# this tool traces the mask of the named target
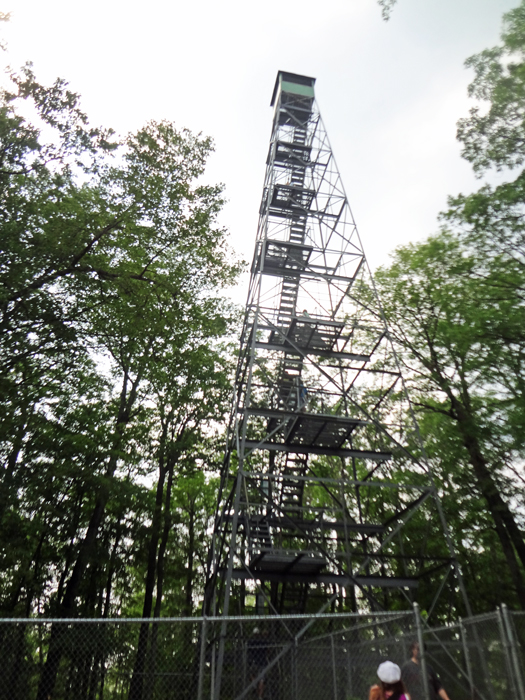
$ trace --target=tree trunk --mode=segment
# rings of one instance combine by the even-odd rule
[[[69,580],[66,586],[64,596],[58,608],[57,616],[64,618],[71,617],[74,613],[74,605],[85,570],[93,555],[99,530],[102,523],[107,502],[110,494],[108,486],[104,485],[100,488],[90,520],[87,532],[79,547],[77,558]],[[123,429],[129,421],[131,410],[137,397],[137,390],[141,378],[139,374],[133,382],[128,395],[129,376],[125,372],[118,413],[115,424],[115,442],[111,453],[106,471],[106,481],[110,480],[113,476],[118,464],[118,455],[123,436]],[[40,680],[36,700],[47,700],[48,696],[52,696],[60,663],[63,653],[62,642],[64,627],[61,623],[56,623],[52,627],[48,652]]]
[[[514,552],[516,552],[523,566],[525,567],[525,542],[522,534],[509,507],[503,499],[482,452],[475,430],[473,417],[465,404],[469,402],[460,401],[454,394],[444,377],[439,374],[441,387],[449,398],[463,443],[468,453],[478,487],[488,506],[505,556],[521,607],[525,610],[525,584]]]
[[[15,472],[26,434],[30,415],[34,412],[34,403],[27,403],[22,408],[20,420],[18,428],[15,433],[12,446],[4,469],[1,477],[0,486],[0,522],[2,521],[10,504],[12,503],[14,493],[16,490],[13,486]]]
[[[167,435],[167,428],[164,424],[161,439],[161,446],[159,460],[159,478],[157,483],[155,507],[152,520],[150,540],[148,546],[148,559],[142,617],[144,621],[150,619],[152,610],[157,566],[157,554],[160,536],[166,468],[164,454]],[[141,622],[137,650],[129,693],[129,700],[142,700],[150,622]]]
[[[190,617],[192,613],[193,575],[194,577],[194,559],[195,537],[195,507],[194,500],[192,500],[190,506],[188,514],[189,516],[188,531],[189,535],[187,559],[188,564],[187,568],[185,600],[185,616]]]
[[[156,576],[156,589],[155,604],[153,615],[155,619],[159,618],[162,606],[164,575],[164,564],[167,545],[172,526],[171,507],[171,498],[174,475],[174,469],[176,461],[173,457],[169,457],[167,461],[167,479],[163,518],[164,522],[162,534],[160,541],[158,550]],[[146,700],[150,700],[153,696],[154,692],[154,678],[156,670],[157,660],[157,641],[159,628],[157,624],[153,624],[151,632],[150,649],[149,680],[143,696]]]
[[[188,516],[189,516],[188,533],[187,568],[185,599],[185,615],[191,618],[192,610],[193,587],[195,551],[195,499],[191,499],[189,503]],[[187,652],[189,660],[191,650],[193,650],[193,670],[191,683],[188,685],[185,697],[189,700],[197,695],[198,680],[198,665],[200,653],[200,634],[202,634],[202,627],[199,636],[199,643],[196,647],[192,642],[193,629],[191,624],[186,624],[183,630],[184,648]]]
[[[172,527],[171,504],[171,499],[174,477],[174,468],[176,463],[176,459],[170,458],[168,461],[167,470],[168,474],[164,510],[164,523],[162,536],[159,547],[157,566],[157,581],[156,600],[154,613],[154,617],[159,618],[160,614],[162,602],[164,578],[164,570],[165,555],[170,532]]]

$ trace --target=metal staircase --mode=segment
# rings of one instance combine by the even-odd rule
[[[236,388],[203,606],[206,614],[237,614],[250,609],[250,600],[264,598],[266,614],[319,611],[410,606],[417,596],[426,609],[435,605],[455,564],[430,472],[420,455],[402,378],[374,292],[361,243],[314,96],[314,79],[279,71],[271,103],[275,111],[236,378]],[[443,542],[430,548],[424,533],[436,518]]]

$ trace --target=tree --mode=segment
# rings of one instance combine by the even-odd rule
[[[380,271],[376,277],[389,326],[400,349],[400,356],[406,370],[415,404],[420,411],[436,414],[440,420],[422,422],[442,436],[448,434],[448,445],[456,462],[456,469],[468,469],[468,481],[475,486],[474,495],[483,499],[497,533],[520,604],[525,604],[522,568],[525,564],[525,544],[518,514],[511,507],[515,498],[523,498],[523,483],[510,477],[519,460],[519,454],[508,427],[507,417],[515,412],[521,400],[508,377],[516,356],[487,332],[487,326],[496,318],[512,318],[512,304],[477,274],[480,268],[488,269],[487,259],[479,259],[475,247],[446,231],[424,243],[399,249],[389,269]],[[499,264],[495,266],[492,280],[506,283]],[[447,452],[446,443],[440,446],[440,467]],[[466,478],[455,472],[452,477],[459,483]],[[525,367],[520,363],[517,376],[523,377]],[[523,356],[523,346],[518,353]]]
[[[19,75],[12,75],[15,90],[3,93],[0,108],[0,210],[3,246],[0,252],[0,350],[2,423],[0,441],[3,470],[0,479],[0,516],[3,525],[0,596],[3,614],[34,610],[35,601],[56,616],[108,614],[116,591],[133,585],[133,572],[118,564],[138,527],[149,527],[149,489],[139,482],[149,473],[162,427],[162,413],[151,408],[163,405],[174,414],[169,428],[180,432],[190,413],[201,442],[214,431],[206,426],[221,416],[221,392],[207,391],[211,383],[224,388],[228,371],[222,339],[236,316],[218,290],[234,280],[240,268],[229,253],[225,232],[215,221],[223,202],[221,187],[199,184],[213,142],[165,122],[153,123],[120,140],[110,130],[91,128],[76,95],[60,80],[48,89],[37,82],[29,66]],[[51,693],[61,660],[60,627],[53,628],[38,697]],[[30,102],[36,116],[33,124],[20,115],[20,103]],[[197,447],[190,439],[181,449],[188,454]]]
[[[427,425],[430,450],[446,468],[448,474],[463,490],[471,479],[476,487],[465,510],[479,514],[472,528],[483,534],[487,546],[494,544],[486,529],[488,515],[506,562],[514,594],[525,608],[525,548],[523,514],[524,481],[521,470],[525,444],[521,428],[525,422],[525,237],[524,233],[525,173],[523,169],[515,179],[497,186],[485,185],[475,194],[450,198],[450,209],[442,215],[442,232],[423,243],[399,249],[391,266],[376,276],[387,316],[407,369],[419,409],[424,412],[423,425]],[[510,174],[524,164],[525,146],[525,2],[505,16],[501,45],[468,59],[467,65],[476,71],[468,94],[485,103],[472,108],[469,117],[458,123],[458,137],[463,145],[463,154],[480,176],[492,167]],[[435,434],[447,437],[437,446]],[[480,511],[479,498],[484,502],[485,513]],[[463,529],[457,520],[458,532]]]
[[[469,95],[482,103],[472,108],[468,117],[461,119],[458,123],[458,139],[463,145],[462,155],[472,164],[475,171],[480,176],[489,169],[494,167],[499,170],[507,168],[514,169],[522,165],[525,157],[524,123],[525,73],[524,61],[525,57],[525,6],[522,1],[519,6],[504,15],[503,20],[502,43],[469,58],[465,65],[475,71],[475,77],[468,90]]]
[[[151,461],[157,464],[158,472],[154,508],[147,546],[147,559],[146,582],[141,613],[143,620],[160,617],[165,581],[166,555],[172,530],[178,527],[177,547],[179,554],[185,549],[181,544],[187,539],[187,548],[182,557],[182,575],[176,576],[180,590],[185,592],[178,609],[186,616],[191,616],[194,606],[193,594],[197,568],[196,554],[199,548],[197,544],[208,528],[211,515],[209,492],[205,475],[210,476],[210,468],[216,460],[206,452],[206,447],[211,441],[210,422],[224,422],[224,410],[232,387],[227,377],[233,372],[233,367],[218,372],[219,354],[203,345],[185,353],[182,361],[188,364],[185,384],[169,386],[169,377],[180,373],[181,357],[176,355],[166,356],[162,366],[152,383],[152,395],[155,399],[154,410],[155,424],[160,426],[156,440],[152,441]],[[145,621],[141,625],[129,697],[133,700],[137,700],[143,697],[144,676],[149,648],[150,667],[155,664],[157,628]],[[183,512],[182,516],[174,514],[174,504]],[[227,366],[231,362],[226,355],[222,360]],[[207,507],[203,507],[207,493],[208,497]],[[214,490],[211,501],[216,501]],[[187,532],[179,532],[187,527]]]
[[[523,381],[523,353],[525,314],[524,304],[525,298],[525,172],[523,168],[525,153],[525,1],[504,16],[502,44],[469,59],[466,65],[474,68],[475,76],[468,93],[483,103],[471,109],[469,117],[458,122],[458,138],[463,145],[463,154],[480,177],[492,169],[502,172],[506,181],[498,186],[484,185],[479,191],[467,196],[461,195],[450,199],[450,209],[442,216],[445,224],[474,247],[480,259],[476,272],[483,294],[498,300],[502,313],[484,319],[483,336],[497,347],[503,363],[495,363],[492,372],[512,397],[512,407],[507,415],[508,426],[515,449],[523,450],[524,442],[521,428],[525,418],[525,385]],[[510,179],[517,170],[517,177]]]

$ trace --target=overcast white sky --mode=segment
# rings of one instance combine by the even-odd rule
[[[455,122],[469,110],[466,88],[472,76],[462,65],[466,57],[498,42],[502,13],[517,5],[519,0],[399,0],[388,23],[383,22],[376,0],[267,0],[263,3],[234,0],[150,0],[146,3],[118,0],[5,0],[2,9],[11,12],[11,23],[2,28],[8,44],[7,62],[14,68],[31,59],[41,81],[64,77],[83,98],[82,104],[94,123],[114,127],[120,134],[139,127],[149,119],[164,119],[214,137],[217,149],[209,164],[207,180],[225,183],[228,203],[221,220],[231,231],[233,248],[247,260],[252,256],[272,115],[269,103],[278,69],[317,77],[316,95],[367,254],[373,267],[388,261],[388,252],[398,245],[419,239],[436,230],[436,214],[445,207],[447,196],[479,187],[455,140]],[[234,297],[243,304],[245,291],[240,288]]]

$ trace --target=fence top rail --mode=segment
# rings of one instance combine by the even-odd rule
[[[471,617],[467,617],[461,618],[461,622],[466,625],[467,624],[482,622],[492,620],[496,620],[498,615],[498,610],[492,612],[486,613],[482,613]]]
[[[248,615],[240,616],[214,616],[143,618],[45,618],[38,617],[22,618],[0,618],[0,624],[41,624],[45,625],[58,623],[67,624],[130,624],[145,623],[158,624],[175,623],[232,622],[256,622],[260,624],[280,620],[305,620],[320,619],[361,620],[370,619],[378,622],[382,620],[394,620],[406,618],[413,618],[413,611],[396,611],[384,612],[358,613],[294,614],[274,616]]]
[[[310,620],[314,619],[351,620],[370,620],[376,623],[383,621],[390,621],[404,619],[413,619],[415,613],[411,610],[395,611],[361,612],[359,613],[347,612],[312,614],[293,614],[274,616],[249,615],[224,617],[220,616],[141,618],[114,617],[110,618],[53,618],[35,617],[23,618],[19,617],[9,618],[0,618],[0,625],[12,624],[45,625],[62,623],[63,624],[138,624],[147,623],[154,624],[181,623],[194,624],[226,622],[236,623],[243,622],[251,623],[256,622],[261,624],[278,620]],[[425,625],[424,631],[431,632],[451,631],[465,625],[488,621],[497,619],[498,611],[480,614],[470,617],[463,617],[449,623],[435,627]],[[509,610],[510,614],[514,616],[525,616],[525,611]]]
[[[478,618],[467,618],[465,619],[461,618],[456,621],[452,622],[439,626],[433,627],[429,625],[425,625],[423,628],[423,633],[436,633],[450,631],[456,631],[460,630],[462,623],[467,620],[474,621],[478,621]],[[495,616],[493,613],[493,617]]]

